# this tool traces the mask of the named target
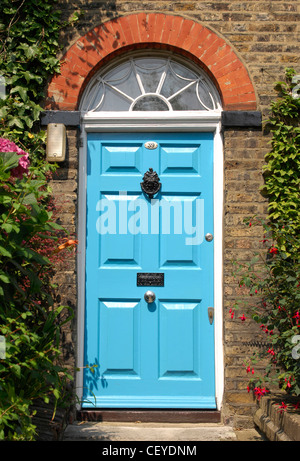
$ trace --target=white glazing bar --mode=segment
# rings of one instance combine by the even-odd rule
[[[136,72],[136,77],[140,90],[142,94],[146,94],[145,90],[144,89],[140,75]]]
[[[169,101],[184,91],[191,86],[196,83],[196,81],[192,81],[194,82],[191,82],[187,85],[169,97],[167,98],[168,100]]]
[[[107,82],[105,82],[105,84],[115,91],[123,96],[127,99],[131,101],[132,103],[134,100],[134,99],[114,86],[112,85]]]
[[[138,72],[137,71],[136,66],[135,66],[133,61],[131,61],[131,63],[132,67],[133,67],[137,82],[139,86],[140,90],[142,94],[145,94],[145,90],[140,76]]]
[[[157,94],[160,94],[161,90],[166,78],[167,72],[170,66],[170,58],[168,58],[164,68],[165,70],[163,71],[158,85],[156,91]]]
[[[199,102],[205,109],[210,110],[212,110],[204,104],[201,99],[199,93],[199,81],[197,81],[196,94]],[[210,95],[210,93],[208,90],[208,94]]]

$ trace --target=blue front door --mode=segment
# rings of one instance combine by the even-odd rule
[[[214,305],[213,260],[213,241],[207,241],[204,236],[208,233],[213,234],[213,133],[115,133],[111,134],[91,133],[88,138],[87,185],[86,276],[85,357],[83,408],[216,408],[214,374],[214,323],[207,310]],[[152,291],[156,298],[148,303],[144,296],[147,291]],[[148,194],[150,188],[155,195]]]

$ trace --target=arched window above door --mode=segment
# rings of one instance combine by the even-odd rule
[[[162,54],[154,54],[149,56],[141,55],[132,56],[120,62],[116,65],[107,67],[94,76],[86,88],[81,103],[81,111],[86,112],[119,111],[215,111],[221,109],[219,94],[207,75],[199,68],[185,60]]]

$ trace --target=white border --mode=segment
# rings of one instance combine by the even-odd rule
[[[85,250],[86,228],[86,173],[87,151],[87,132],[170,132],[174,131],[179,132],[214,132],[214,262],[214,286],[215,314],[214,318],[215,336],[215,380],[217,409],[221,410],[224,388],[223,326],[223,210],[224,176],[223,143],[221,131],[221,111],[213,111],[201,114],[191,111],[182,111],[181,113],[133,112],[92,112],[83,114],[82,121],[81,146],[79,150],[79,176],[78,199],[78,238],[79,242],[77,262],[78,284],[77,347],[77,364],[78,370],[76,380],[76,394],[80,401],[83,391],[84,326],[85,312]],[[82,408],[79,402],[78,407]]]

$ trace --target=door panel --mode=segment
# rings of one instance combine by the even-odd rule
[[[83,407],[156,408],[215,408],[214,359],[214,325],[209,322],[207,308],[213,306],[213,243],[204,239],[205,232],[213,233],[213,133],[163,133],[107,134],[93,133],[88,135],[87,192],[85,354],[84,391]],[[157,172],[161,183],[161,191],[151,200],[141,189],[144,173],[151,168]],[[139,286],[137,285],[137,273],[164,273],[164,286]],[[156,300],[148,305],[143,294],[150,289],[155,292]],[[157,142],[157,148],[147,149],[144,144],[148,141]]]

